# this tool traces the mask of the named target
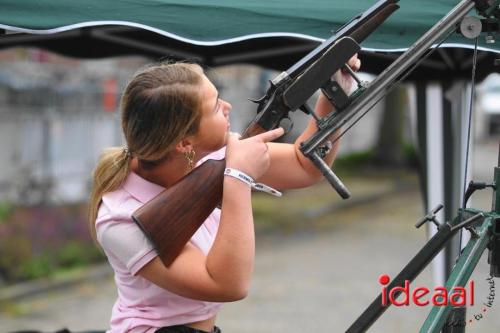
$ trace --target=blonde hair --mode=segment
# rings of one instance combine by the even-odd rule
[[[195,64],[183,63],[164,63],[150,66],[137,73],[126,87],[121,100],[121,116],[122,130],[128,147],[115,147],[105,150],[100,157],[92,176],[93,182],[88,211],[89,226],[92,237],[96,240],[95,223],[100,203],[104,194],[118,189],[127,177],[130,171],[130,160],[131,156],[138,158],[141,163],[153,165],[159,161],[164,160],[183,137],[196,133],[200,124],[202,98],[200,86],[202,82],[203,74],[201,67]]]

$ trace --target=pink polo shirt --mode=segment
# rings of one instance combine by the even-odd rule
[[[114,277],[118,292],[118,297],[113,307],[110,324],[112,328],[107,332],[145,332],[149,333],[154,332],[161,327],[200,321],[215,316],[222,303],[207,302],[189,299],[170,292],[156,285],[136,274],[142,267],[158,255],[150,242],[131,218],[133,212],[161,192],[165,188],[147,181],[131,171],[123,185],[118,190],[107,193],[103,196],[96,223],[97,238],[105,253],[115,273]],[[216,208],[189,241],[199,248],[203,253],[207,254],[213,244],[218,228],[220,217],[220,210]],[[208,159],[220,159],[224,157],[224,149],[205,157],[198,165]]]

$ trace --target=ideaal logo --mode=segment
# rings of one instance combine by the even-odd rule
[[[386,274],[382,274],[379,278],[379,282],[382,286],[382,305],[387,306],[391,304],[395,306],[409,306],[411,302],[418,306],[426,306],[430,304],[436,306],[447,306],[449,305],[457,307],[462,306],[474,306],[475,286],[474,280],[470,280],[465,287],[455,287],[448,291],[445,287],[441,286],[436,287],[432,290],[424,286],[411,289],[409,280],[405,281],[404,286],[398,286],[394,287],[389,290],[387,286],[390,282],[390,277]],[[470,323],[481,320],[488,309],[492,307],[495,296],[495,282],[491,276],[486,279],[489,286],[489,293],[485,301],[481,305],[482,311],[473,315],[468,321]],[[446,326],[465,326],[467,321],[462,322],[447,322]],[[403,294],[402,300],[396,299]]]
[[[439,306],[446,306],[450,304],[453,306],[465,306],[468,300],[470,306],[474,305],[474,280],[469,281],[468,291],[466,287],[454,287],[448,294],[448,290],[444,287],[435,287],[433,291],[426,287],[418,287],[412,290],[410,287],[410,281],[406,280],[403,287],[394,287],[388,291],[386,286],[382,288],[382,306],[388,306],[388,302],[396,306],[406,306],[410,305],[410,299],[416,306],[428,306],[432,301],[432,305]],[[384,274],[379,277],[379,282],[384,286],[388,285],[390,281],[390,277]],[[400,302],[396,298],[401,294],[405,296],[403,298]]]

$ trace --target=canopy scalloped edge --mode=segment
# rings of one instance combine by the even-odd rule
[[[119,25],[133,27],[147,30],[171,38],[184,42],[196,45],[205,46],[214,46],[238,42],[251,39],[271,37],[290,37],[299,38],[322,42],[324,39],[319,38],[304,34],[281,32],[276,32],[253,34],[221,40],[213,41],[201,41],[187,38],[146,25],[127,21],[91,21],[43,30],[36,30],[10,26],[2,24],[0,24],[0,28],[13,31],[32,34],[53,34],[81,28],[97,26],[114,25]]]
[[[23,33],[44,35],[47,34],[53,34],[87,27],[111,25],[120,25],[138,28],[146,30],[174,39],[187,43],[202,46],[216,46],[249,40],[253,39],[275,37],[290,37],[315,41],[322,42],[324,39],[304,34],[284,32],[274,32],[254,34],[247,35],[226,39],[214,41],[201,41],[187,38],[159,29],[147,25],[125,21],[90,21],[81,23],[58,27],[51,29],[39,30],[29,29],[0,24],[1,29]],[[406,48],[383,49],[371,48],[363,48],[364,51],[373,52],[404,52]],[[439,47],[448,48],[464,48],[473,49],[472,45],[456,43],[444,43]],[[500,51],[480,46],[478,50],[500,53]]]

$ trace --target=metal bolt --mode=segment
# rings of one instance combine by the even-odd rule
[[[477,233],[475,228],[471,226],[472,227],[466,228],[469,232],[470,232],[472,237],[477,238],[479,238],[479,234]]]
[[[331,90],[334,92],[336,92],[338,88],[336,87],[338,86],[332,86]]]

